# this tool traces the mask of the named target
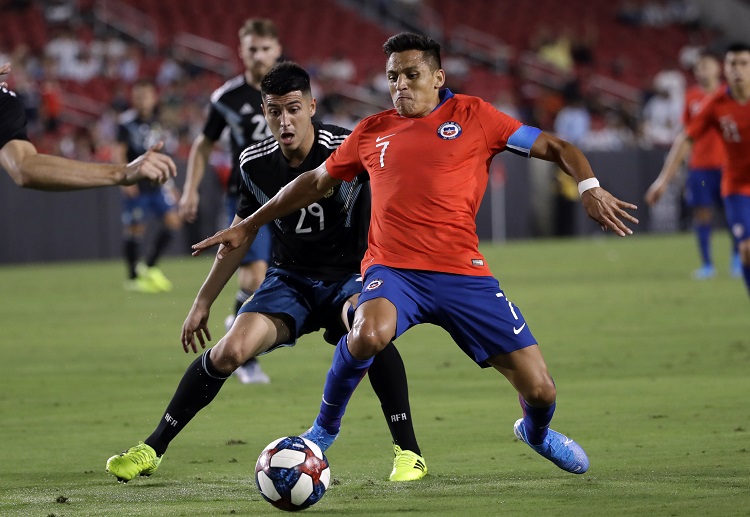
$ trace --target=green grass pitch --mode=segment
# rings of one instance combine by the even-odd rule
[[[750,302],[741,280],[728,278],[729,240],[719,232],[714,243],[719,275],[711,281],[697,282],[688,277],[698,258],[691,235],[516,242],[483,249],[507,296],[521,308],[541,347],[558,387],[558,409],[552,426],[580,442],[591,458],[591,469],[580,477],[562,472],[514,438],[511,425],[521,415],[514,390],[497,371],[477,369],[440,328],[424,325],[411,330],[396,342],[407,364],[415,428],[430,471],[426,479],[410,484],[389,484],[392,451],[386,425],[368,382],[364,380],[349,406],[340,438],[329,452],[334,483],[320,503],[305,512],[312,515],[413,515],[478,516],[509,515],[636,516],[749,515],[750,499]],[[162,269],[177,284],[173,293],[139,296],[122,290],[124,267],[119,261],[0,267],[0,316],[3,342],[0,387],[0,516],[174,516],[281,515],[261,498],[253,482],[254,460],[266,444],[279,436],[303,432],[315,416],[332,350],[318,334],[303,338],[294,349],[283,349],[261,359],[273,382],[266,386],[242,386],[231,378],[214,403],[198,415],[172,445],[156,475],[120,485],[103,471],[107,457],[144,439],[155,426],[193,354],[185,355],[178,340],[181,325],[210,264],[210,259],[185,257],[166,260]],[[211,323],[215,342],[222,334],[222,323],[232,304],[234,280],[215,304]]]

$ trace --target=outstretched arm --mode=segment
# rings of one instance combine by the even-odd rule
[[[587,214],[601,225],[602,229],[609,229],[620,236],[630,235],[634,232],[626,226],[625,221],[637,224],[638,220],[624,210],[633,210],[637,209],[636,205],[619,200],[598,185],[590,165],[580,148],[546,133],[542,132],[537,138],[532,146],[530,156],[555,163],[578,183],[582,201]]]
[[[324,163],[315,169],[304,173],[288,184],[253,214],[234,226],[216,233],[215,235],[192,246],[194,256],[198,255],[203,251],[217,244],[222,244],[217,253],[217,259],[221,260],[232,250],[249,241],[253,241],[259,228],[275,219],[285,216],[320,199],[332,188],[342,182],[329,175]]]
[[[117,185],[130,185],[142,179],[148,179],[161,183],[176,175],[176,167],[171,158],[158,152],[163,144],[159,143],[147,152],[126,165],[116,165],[84,162],[38,153],[33,144],[24,140],[11,140],[0,149],[0,166],[6,170],[17,185],[24,188],[53,191],[63,191]]]
[[[661,198],[670,182],[675,176],[680,166],[685,160],[689,154],[692,148],[692,141],[683,131],[675,140],[672,145],[659,175],[649,188],[645,196],[645,200],[649,205],[653,205]]]

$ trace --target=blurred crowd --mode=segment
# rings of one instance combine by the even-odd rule
[[[153,79],[160,92],[160,117],[167,134],[166,151],[178,158],[186,159],[191,143],[202,129],[210,93],[228,78],[181,60],[167,52],[154,56],[142,45],[114,32],[97,35],[90,30],[84,32],[68,23],[51,21],[50,36],[42,52],[34,52],[24,45],[0,49],[0,62],[12,62],[11,86],[24,98],[32,137],[43,152],[58,153],[71,158],[110,161],[112,147],[117,135],[117,118],[129,105],[129,86],[144,75]],[[596,59],[596,48],[601,36],[592,22],[579,32],[566,27],[536,27],[524,52],[533,54],[538,62],[555,70],[560,81],[545,85],[527,75],[527,68],[510,64],[501,72],[506,78],[487,100],[509,115],[551,132],[588,150],[615,150],[635,147],[668,147],[680,129],[685,90],[691,79],[690,70],[700,48],[712,43],[699,25],[696,10],[689,0],[622,0],[616,16],[621,24],[660,27],[678,24],[696,36],[654,77],[635,102],[611,102],[594,93],[587,82],[587,71]],[[363,116],[390,105],[385,75],[378,70],[365,73],[343,52],[335,49],[329,57],[301,64],[311,72],[320,120],[351,128]],[[106,85],[107,99],[102,103],[100,115],[93,124],[68,123],[62,104],[71,91],[84,92],[87,84]],[[457,92],[471,93],[473,65],[467,57],[447,51],[444,62],[450,87]],[[361,104],[363,95],[381,103]],[[219,153],[215,161],[220,165],[228,159]],[[357,95],[341,94],[356,89]],[[618,63],[612,63],[614,78]]]

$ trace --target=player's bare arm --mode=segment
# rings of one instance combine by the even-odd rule
[[[625,221],[637,224],[639,220],[625,210],[636,210],[637,206],[620,200],[602,188],[598,186],[583,191],[581,198],[583,205],[589,217],[599,223],[603,230],[609,229],[619,236],[632,235],[632,230],[625,225]],[[530,156],[555,163],[578,183],[588,179],[594,179],[594,174],[588,161],[582,151],[574,145],[546,133],[542,132],[537,138],[532,147]]]
[[[187,221],[192,222],[196,220],[200,197],[199,190],[199,186],[205,173],[209,158],[215,142],[201,133],[194,141],[190,150],[187,166],[186,177],[183,189],[183,193],[179,201],[178,207],[180,215]]]
[[[663,195],[668,185],[675,176],[680,166],[687,158],[692,148],[692,141],[683,131],[674,141],[666,158],[659,175],[646,192],[645,197],[646,202],[650,205],[654,205]]]
[[[211,306],[219,295],[226,284],[238,268],[252,241],[248,240],[236,248],[228,251],[222,260],[216,259],[197,295],[182,328],[181,335],[181,341],[184,350],[187,354],[191,348],[193,352],[198,352],[196,337],[201,348],[205,348],[206,342],[212,340],[208,326]],[[233,226],[237,224],[242,220],[235,215]]]
[[[307,206],[320,199],[331,189],[340,184],[341,180],[330,177],[324,163],[315,169],[304,173],[288,184],[258,210],[238,224],[216,233],[215,235],[192,246],[194,256],[198,255],[203,251],[217,244],[221,245],[217,253],[217,259],[222,260],[229,252],[246,243],[252,243],[259,228],[275,219],[282,217]]]
[[[157,152],[156,147],[127,165],[96,164],[77,161],[55,156],[38,153],[33,144],[24,140],[12,140],[0,149],[0,166],[5,169],[17,185],[24,188],[52,191],[63,191],[117,185],[127,185],[144,178],[159,182],[163,182],[176,175],[176,166],[170,158]]]

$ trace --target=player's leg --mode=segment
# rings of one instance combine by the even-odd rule
[[[214,399],[231,373],[248,358],[269,349],[275,342],[288,340],[289,329],[282,319],[259,313],[242,313],[236,320],[230,332],[221,339],[215,347],[204,352],[188,367],[155,430],[142,442],[118,455],[111,457],[107,463],[107,471],[122,481],[128,481],[139,475],[151,475],[159,465],[162,457],[172,440],[183,430],[196,414]]]
[[[724,202],[727,221],[738,248],[738,251],[741,263],[742,276],[749,294],[750,294],[750,196],[740,195],[730,195],[725,198]]]
[[[257,290],[263,281],[267,272],[271,251],[271,235],[269,227],[263,227],[258,233],[248,252],[242,261],[237,273],[239,287],[235,297],[234,312],[225,319],[225,326],[229,328],[234,317],[238,313],[242,306]],[[253,357],[238,368],[234,372],[240,382],[244,384],[266,384],[270,382],[270,378],[262,369],[257,359]]]
[[[132,291],[148,293],[155,293],[159,290],[149,279],[138,274],[138,267],[143,239],[146,232],[145,220],[146,214],[146,209],[141,195],[137,194],[137,187],[127,187],[123,192],[123,204],[121,216],[123,227],[123,254],[126,264],[126,270],[127,278],[125,284],[125,288]]]
[[[394,444],[394,465],[389,478],[392,481],[410,481],[420,479],[426,475],[427,467],[418,444],[413,425],[408,392],[408,382],[403,361],[397,348],[391,341],[382,351],[376,354],[368,371],[368,377],[373,390],[378,398]],[[358,295],[354,295],[344,304],[341,315],[342,334],[349,330],[353,321]]]
[[[381,266],[373,266],[368,269],[364,279],[364,288],[360,296],[351,331],[340,339],[334,352],[332,364],[327,376],[319,413],[313,425],[303,436],[313,441],[325,451],[333,442],[338,434],[342,418],[352,394],[372,363],[373,357],[399,335],[411,326],[417,323],[420,312],[415,301],[404,295],[414,283],[410,283],[409,273]]]
[[[716,196],[719,191],[720,171],[692,170],[688,174],[685,197],[688,205],[692,210],[693,229],[697,242],[702,266],[693,272],[693,277],[699,280],[708,279],[715,276],[715,268],[712,260],[711,245],[711,239],[713,224],[713,212],[712,208],[716,202]]]
[[[156,265],[182,226],[182,222],[177,209],[176,199],[171,190],[164,187],[158,191],[148,194],[151,211],[157,215],[162,223],[159,228],[150,252],[146,258],[146,261],[139,270],[139,274],[147,278],[162,291],[170,291],[173,287],[172,283]]]
[[[556,388],[534,338],[519,308],[509,301],[494,278],[448,275],[439,274],[441,318],[438,323],[446,329],[464,352],[482,367],[492,366],[502,373],[518,391],[524,417],[515,423],[514,433],[537,452],[569,472],[583,473],[588,467],[588,460],[583,450],[573,441],[549,428],[556,405]]]

